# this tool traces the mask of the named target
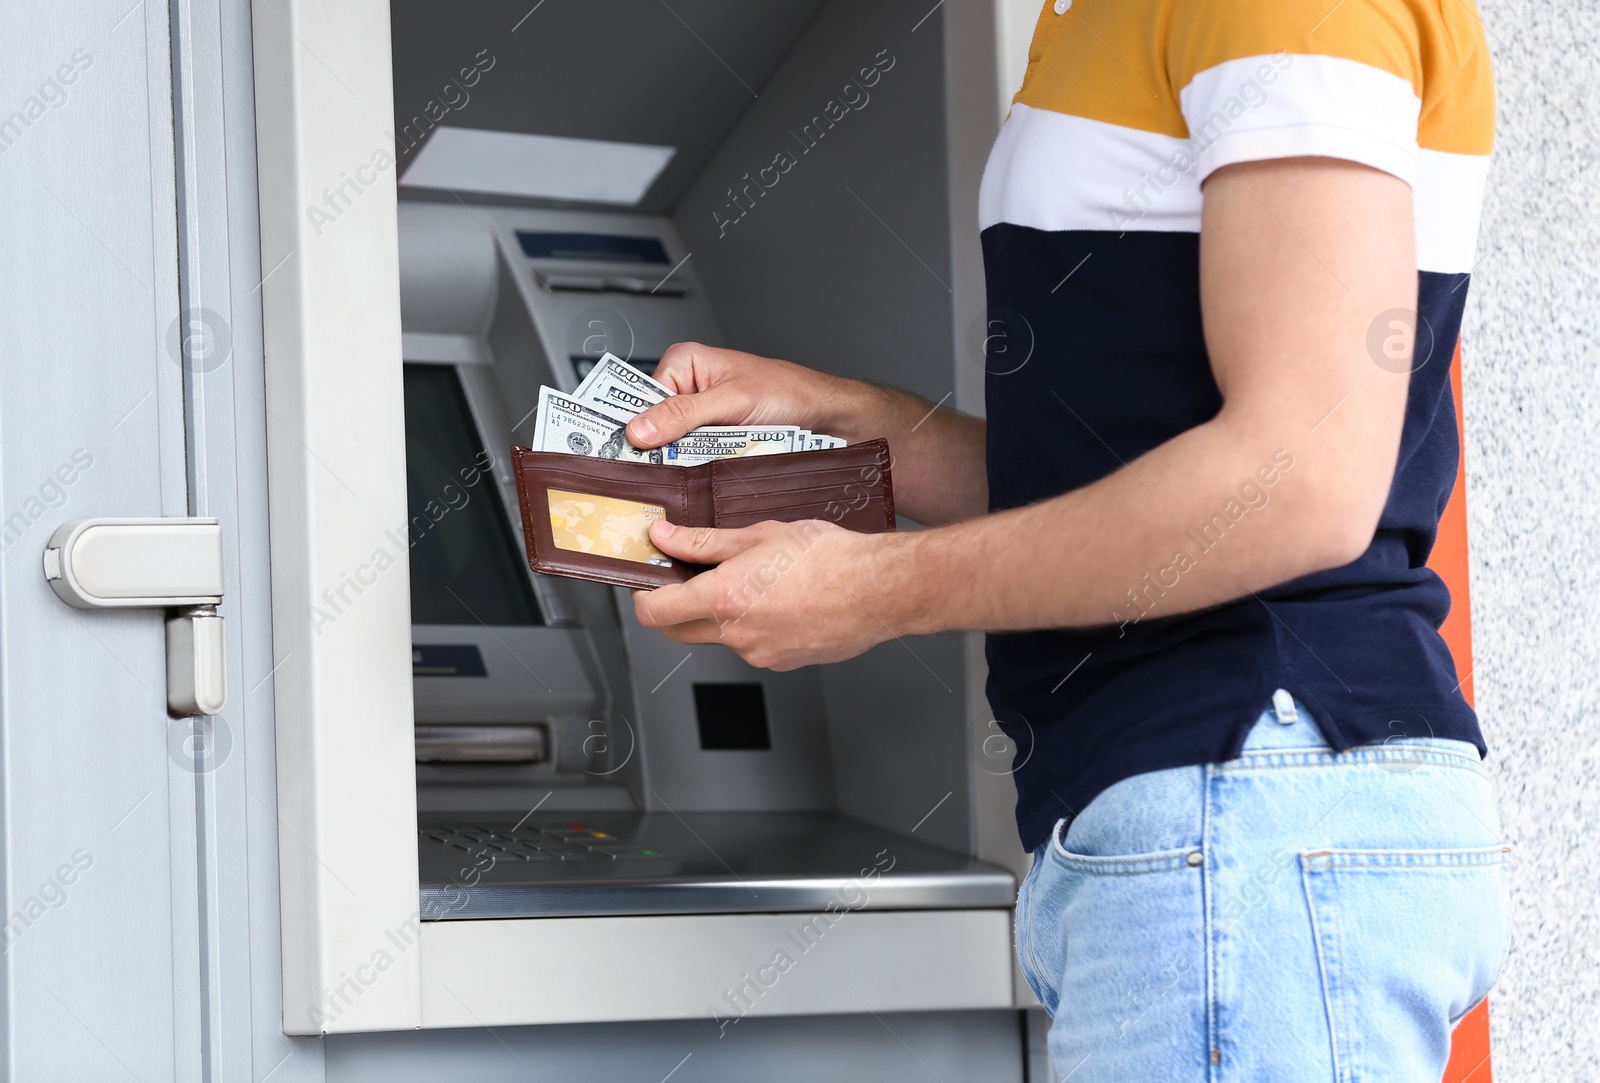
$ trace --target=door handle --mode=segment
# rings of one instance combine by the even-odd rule
[[[44,549],[43,572],[52,589],[67,604],[83,609],[159,608],[166,611],[167,681],[168,712],[174,717],[219,714],[226,702],[226,650],[224,622],[217,609],[223,598],[221,529],[217,518],[84,518],[65,523],[54,532]]]

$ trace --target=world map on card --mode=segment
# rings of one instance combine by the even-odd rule
[[[560,549],[671,568],[672,562],[648,540],[649,524],[666,515],[662,506],[627,499],[548,488],[547,495],[553,543]]]

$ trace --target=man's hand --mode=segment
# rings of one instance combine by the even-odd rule
[[[872,602],[891,581],[896,534],[862,535],[820,520],[795,523],[766,522],[739,529],[689,528],[658,521],[651,525],[651,543],[671,557],[693,563],[718,565],[685,583],[634,593],[636,615],[643,626],[660,628],[668,638],[685,643],[723,643],[750,664],[779,671],[850,658],[897,634]]]
[[[703,425],[764,425],[791,424],[825,432],[841,398],[849,396],[843,386],[852,383],[793,363],[694,343],[676,343],[665,352],[653,376],[677,394],[637,415],[627,426],[628,439],[638,447],[660,447]]]
[[[983,421],[899,391],[823,373],[790,362],[693,343],[678,343],[666,350],[654,376],[676,393],[631,420],[625,432],[635,447],[655,447],[667,444],[699,426],[793,424],[854,443],[882,437],[890,440],[896,500],[900,512],[929,526],[973,518],[987,510]]]

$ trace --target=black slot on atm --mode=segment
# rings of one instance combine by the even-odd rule
[[[736,683],[697,683],[692,686],[700,748],[707,751],[724,750],[764,751],[771,748],[763,688],[759,682],[740,682]]]

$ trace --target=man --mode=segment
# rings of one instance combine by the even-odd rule
[[[991,154],[980,201],[992,331],[1033,347],[989,359],[986,422],[784,362],[686,343],[666,353],[656,376],[679,393],[630,424],[634,444],[656,447],[703,423],[792,423],[850,438],[889,437],[898,507],[930,530],[866,537],[823,524],[692,530],[654,523],[651,540],[670,556],[718,566],[686,583],[635,596],[639,620],[684,643],[724,642],[754,665],[783,669],[847,658],[891,637],[966,628],[989,631],[990,703],[1018,747],[1018,828],[1036,861],[1019,894],[1018,945],[1024,971],[1052,1018],[1051,1053],[1073,1080],[1439,1080],[1453,1025],[1493,984],[1505,948],[1504,847],[1480,759],[1485,745],[1439,633],[1449,595],[1425,563],[1459,463],[1448,370],[1465,300],[1494,118],[1485,38],[1469,0],[1056,0],[1041,13],[1023,86]]]

